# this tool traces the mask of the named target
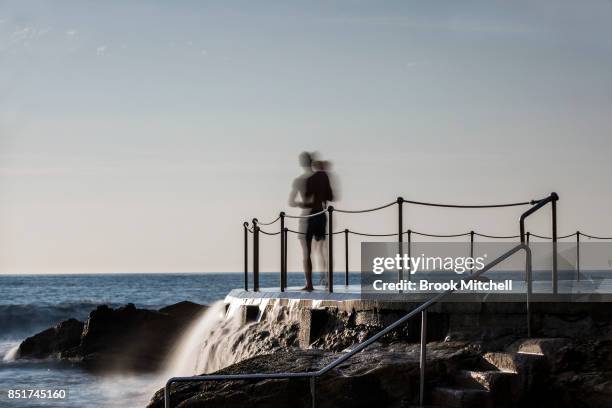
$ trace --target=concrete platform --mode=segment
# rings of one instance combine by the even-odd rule
[[[258,303],[266,299],[302,301],[316,304],[340,302],[368,302],[385,303],[389,302],[410,303],[423,303],[440,292],[429,291],[412,291],[408,293],[402,293],[392,297],[362,292],[360,285],[334,285],[334,293],[329,293],[323,286],[316,286],[313,292],[302,291],[300,286],[288,287],[283,291],[278,288],[261,288],[257,293],[252,290],[234,289],[227,296],[227,300],[235,299],[248,303]],[[552,294],[552,285],[550,281],[534,281],[531,302],[612,302],[612,279],[604,279],[580,281],[570,280],[558,281],[558,294]],[[465,302],[489,302],[503,303],[510,302],[525,303],[526,299],[527,286],[525,282],[513,280],[513,289],[511,293],[465,292],[455,292],[446,297],[443,301],[448,303]]]
[[[495,296],[485,294],[480,301],[465,296],[472,296],[453,293],[448,296],[448,301],[434,304],[428,310],[428,335],[433,340],[468,338],[476,335],[493,340],[507,336],[525,336],[527,332],[527,322],[531,322],[532,332],[543,337],[578,337],[590,333],[597,333],[610,323],[611,296],[599,294],[577,295],[567,295],[533,294],[529,308],[531,318],[527,313],[525,294],[515,294]],[[258,292],[235,289],[226,296],[227,316],[240,317],[242,324],[261,323],[299,328],[299,343],[305,347],[345,332],[338,328],[349,328],[347,336],[361,333],[372,334],[394,322],[432,297],[432,293],[413,293],[397,301],[363,298],[358,287],[337,286],[334,293],[329,293],[321,287],[312,292],[304,292],[293,286],[282,292],[276,288],[263,288]],[[406,324],[404,336],[411,341],[418,341],[420,326],[419,315]]]

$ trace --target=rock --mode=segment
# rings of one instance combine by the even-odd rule
[[[159,312],[167,314],[184,323],[188,323],[192,321],[199,315],[207,309],[206,306],[195,303],[188,301],[183,301],[178,303],[167,306],[163,308],[159,309]]]
[[[85,323],[72,319],[44,331],[24,341],[20,346],[19,357],[41,358],[57,356],[62,359],[81,363],[84,367],[95,370],[131,372],[153,372],[160,369],[179,337],[196,316],[205,310],[205,306],[189,302],[183,302],[158,310],[138,309],[132,303],[116,309],[103,305],[92,311]]]
[[[59,355],[63,352],[79,345],[84,324],[76,319],[69,319],[24,340],[20,345],[17,354],[18,358],[45,358]]]
[[[359,353],[324,376],[316,379],[316,407],[362,407],[401,406],[418,402],[419,348],[417,344],[397,344],[393,351],[385,347],[379,347]],[[248,399],[248,407],[311,407],[311,401],[309,379],[282,379],[252,382],[236,381],[229,382],[185,383],[172,385],[171,402],[173,407],[205,407],[242,408]],[[318,370],[341,354],[316,350],[291,349],[249,359],[220,370],[217,374],[228,374],[270,372],[301,372]],[[457,364],[457,360],[468,358],[469,351],[465,343],[430,343],[429,348],[427,372],[428,381],[436,381],[448,368]],[[164,390],[160,389],[153,397],[147,408],[160,408],[164,406]]]
[[[584,338],[595,335],[600,335],[600,332],[592,317],[587,315],[583,316],[544,315],[540,317],[540,323],[541,327],[538,334],[548,337]]]

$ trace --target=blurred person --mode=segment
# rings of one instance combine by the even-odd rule
[[[312,217],[300,219],[300,241],[303,252],[303,262],[306,284],[302,290],[310,291],[314,289],[312,277],[313,264],[312,260],[313,246],[313,238],[315,242],[315,249],[320,255],[323,270],[319,284],[327,285],[326,274],[327,257],[325,241],[327,222],[326,212],[320,213],[327,207],[327,203],[334,200],[334,195],[327,171],[330,167],[330,163],[326,161],[315,160],[317,154],[304,152],[300,156],[300,164],[304,170],[303,174],[294,180],[289,200],[289,205],[304,208],[303,215],[318,214]],[[300,201],[296,198],[300,195]]]

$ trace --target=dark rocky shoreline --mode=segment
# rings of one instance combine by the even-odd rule
[[[609,408],[612,402],[611,341],[571,341],[567,339],[523,339],[514,342],[501,351],[488,351],[485,343],[453,342],[434,342],[428,344],[427,385],[427,400],[441,407],[559,407]],[[357,355],[350,361],[317,380],[316,397],[317,407],[365,408],[370,407],[409,407],[418,405],[419,371],[419,344],[396,343],[389,345],[379,345]],[[217,407],[222,408],[242,407],[248,402],[249,407],[311,407],[311,398],[308,380],[303,379],[250,381],[242,381],[174,384],[171,393],[173,407]],[[220,370],[219,374],[314,371],[329,363],[340,354],[326,351],[293,349],[255,357]],[[155,395],[147,408],[163,408],[164,393],[162,388]],[[530,351],[522,353],[510,350],[518,348]]]
[[[69,319],[26,339],[20,344],[16,358],[55,358],[78,363],[87,369],[104,371],[137,372],[154,372],[160,369],[176,341],[195,317],[204,311],[207,307],[191,302],[181,302],[158,310],[140,309],[131,304],[115,309],[102,305],[93,310],[85,322]]]
[[[612,320],[606,303],[532,303],[533,339],[526,338],[525,305],[520,303],[440,304],[431,309],[428,320],[428,349],[426,403],[442,407],[507,407],[612,408]],[[238,340],[227,346],[234,350],[260,346],[260,353],[220,370],[216,373],[294,372],[320,368],[348,347],[367,338],[400,317],[417,304],[394,305],[360,301],[322,304],[315,307],[306,303],[295,312],[295,304],[280,301],[267,305],[261,322],[249,324],[250,309],[258,306],[244,305],[242,315],[245,328]],[[384,338],[374,348],[368,348],[317,381],[317,407],[410,407],[418,404],[418,344],[421,319],[415,319]],[[311,407],[309,383],[302,379],[285,380],[239,381],[172,385],[172,407],[237,407],[246,404],[255,407]],[[163,389],[152,398],[149,408],[163,407]]]
[[[606,304],[541,304],[532,304],[534,338],[526,339],[524,304],[439,304],[429,312],[426,402],[441,407],[507,407],[612,408],[612,320]],[[258,305],[240,304],[231,322],[226,319],[217,329],[220,335],[213,351],[233,357],[218,373],[291,372],[316,370],[333,360],[347,348],[369,337],[404,314],[414,305],[386,305],[364,302],[311,305],[278,301],[268,303],[261,309]],[[19,348],[19,358],[58,358],[79,363],[88,369],[110,371],[154,372],[159,370],[179,336],[206,307],[188,301],[157,310],[139,309],[129,304],[115,310],[102,305],[93,311],[85,322],[70,319],[25,340]],[[316,399],[317,407],[409,407],[418,404],[420,319],[416,319],[317,380]],[[180,384],[172,386],[172,407],[264,407],[311,407],[310,387],[307,380],[294,379]],[[163,407],[163,388],[153,396],[148,408]]]

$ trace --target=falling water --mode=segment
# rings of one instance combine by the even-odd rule
[[[170,358],[164,371],[164,377],[195,375],[203,344],[209,338],[216,328],[225,318],[225,305],[223,301],[217,301],[204,311],[192,324],[180,339]]]
[[[17,356],[19,348],[19,344],[17,344],[9,349],[6,353],[2,358],[4,362],[11,362],[15,360]]]
[[[297,302],[291,302],[287,305],[282,305],[278,302],[269,307],[267,300],[258,304],[260,311],[256,319],[251,322],[244,322],[241,310],[242,305],[240,300],[234,299],[228,305],[222,301],[216,302],[199,316],[179,340],[162,374],[165,379],[174,376],[187,376],[214,372],[230,365],[260,354],[268,353],[287,345],[286,341],[293,341],[296,337],[299,319],[299,308]]]

